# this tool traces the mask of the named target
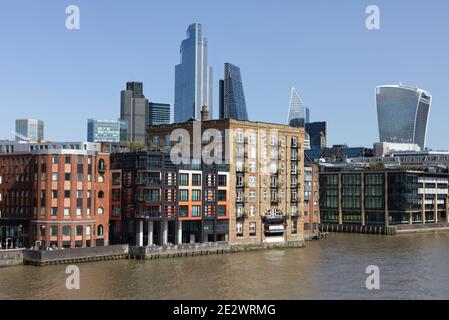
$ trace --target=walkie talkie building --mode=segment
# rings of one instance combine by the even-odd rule
[[[403,143],[415,144],[424,150],[426,143],[426,138],[428,121],[432,97],[427,91],[417,88],[413,88],[401,85],[385,85],[376,88],[376,100],[379,128],[380,142]]]

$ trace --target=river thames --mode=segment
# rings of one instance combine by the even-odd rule
[[[449,299],[449,233],[402,235],[389,237],[351,234],[331,234],[324,240],[309,242],[305,248],[280,249],[243,253],[142,261],[120,260],[80,264],[80,290],[67,290],[66,285],[66,265],[41,267],[21,266],[0,269],[0,299]],[[365,283],[368,276],[365,272],[368,265],[377,265],[380,270],[380,290],[366,290]]]

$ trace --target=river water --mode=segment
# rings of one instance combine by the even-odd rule
[[[80,264],[80,290],[67,290],[66,285],[66,265],[42,267],[22,266],[0,269],[0,299],[449,299],[449,233],[384,236],[345,234],[330,234],[325,240],[309,242],[305,248],[281,249],[230,254],[142,261],[121,260]],[[365,272],[368,265],[377,265],[380,271],[380,290],[366,290],[365,283],[368,276]]]

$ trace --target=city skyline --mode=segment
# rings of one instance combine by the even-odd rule
[[[8,112],[0,121],[0,138],[10,138],[14,119],[19,118],[40,118],[46,122],[46,134],[49,140],[79,140],[85,135],[83,125],[88,118],[117,118],[119,114],[119,92],[126,81],[142,81],[147,89],[147,98],[151,101],[174,101],[174,81],[173,68],[179,61],[179,42],[183,37],[186,26],[195,21],[202,23],[211,42],[209,49],[210,65],[217,69],[225,61],[233,61],[245,71],[245,94],[248,101],[248,112],[253,120],[283,123],[288,103],[285,92],[293,85],[300,89],[313,112],[311,121],[328,121],[329,144],[341,143],[369,146],[378,140],[375,101],[372,88],[385,83],[403,83],[428,89],[434,98],[429,124],[427,146],[433,149],[448,149],[448,144],[437,134],[443,130],[449,96],[445,91],[444,80],[449,67],[444,58],[449,51],[448,45],[442,42],[447,22],[443,16],[449,4],[437,3],[422,15],[420,5],[403,1],[392,3],[377,0],[381,15],[381,29],[373,32],[365,28],[365,10],[368,3],[336,4],[319,1],[315,4],[286,1],[282,6],[258,2],[259,14],[249,18],[252,24],[247,23],[248,14],[255,3],[250,2],[240,5],[232,23],[219,16],[223,5],[200,2],[189,5],[174,1],[164,4],[150,4],[135,0],[126,6],[121,2],[108,4],[114,23],[110,23],[111,17],[102,14],[102,5],[79,0],[81,15],[81,30],[69,31],[64,28],[66,3],[55,5],[18,1],[13,4],[6,4],[2,14],[0,33],[5,41],[5,48],[0,55],[0,63],[4,71],[0,77],[0,84],[5,91],[0,104],[15,112]],[[128,34],[127,44],[143,40],[142,47],[146,48],[157,42],[159,50],[136,50],[123,62],[126,44],[117,52],[117,36]],[[434,39],[426,48],[416,48],[411,39],[431,34]],[[155,30],[130,18],[135,15],[156,20],[161,27]],[[182,13],[164,21],[172,3],[176,3]],[[21,99],[14,99],[20,93],[14,85],[19,80],[28,94]],[[263,20],[272,15],[279,23],[265,29]],[[267,46],[265,40],[281,33],[274,46]],[[218,105],[218,83],[214,82],[214,106]],[[283,110],[282,114],[268,113],[274,104]],[[320,7],[324,2],[329,9],[330,14],[323,14]],[[342,99],[335,98],[348,88],[352,91]],[[137,25],[142,31],[137,35],[131,34],[130,30]],[[31,16],[38,8],[44,19]],[[15,35],[6,33],[12,26],[17,31]],[[95,82],[97,95],[89,94]],[[419,22],[412,24],[406,22],[411,18]],[[92,44],[93,39],[101,39]]]

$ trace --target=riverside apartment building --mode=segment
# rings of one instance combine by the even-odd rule
[[[203,161],[211,158],[229,167],[229,181],[227,185],[229,189],[229,241],[231,245],[257,245],[265,243],[283,243],[289,245],[302,245],[304,238],[304,226],[303,217],[304,173],[303,150],[304,130],[300,128],[277,124],[229,119],[209,120],[207,107],[202,108],[202,121],[191,119],[185,122],[167,125],[151,126],[147,128],[147,143],[149,148],[170,153],[176,158],[181,156],[194,161]]]

